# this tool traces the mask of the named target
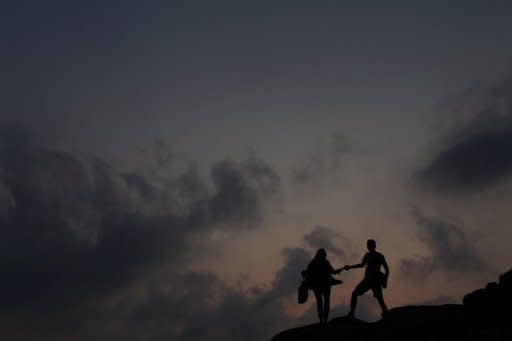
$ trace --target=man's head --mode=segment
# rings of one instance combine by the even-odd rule
[[[368,240],[367,241],[367,247],[369,251],[374,251],[376,248],[376,244],[375,240],[371,239],[370,239]]]

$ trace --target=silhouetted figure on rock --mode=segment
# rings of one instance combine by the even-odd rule
[[[318,249],[314,258],[309,264],[306,270],[302,273],[306,280],[309,286],[309,288],[313,290],[317,304],[317,310],[320,323],[324,324],[327,323],[330,307],[330,300],[331,286],[337,284],[341,284],[342,280],[337,280],[332,277],[332,274],[339,274],[343,269],[343,268],[335,270],[327,259],[327,252],[323,249]]]
[[[366,266],[365,276],[361,282],[356,287],[352,293],[351,302],[351,309],[347,317],[354,318],[357,304],[357,298],[365,293],[369,290],[372,290],[374,296],[377,300],[382,310],[383,316],[387,311],[387,307],[384,301],[382,289],[387,287],[387,281],[389,274],[389,268],[385,259],[384,255],[376,251],[376,244],[375,240],[371,239],[367,241],[368,252],[364,255],[361,264],[351,265],[347,265],[341,269],[347,270],[355,268],[361,268]],[[381,265],[385,269],[385,274],[380,271]]]

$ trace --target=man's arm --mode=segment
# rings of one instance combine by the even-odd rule
[[[384,276],[383,282],[382,285],[383,288],[387,288],[388,283],[389,271],[389,267],[383,255],[383,261],[382,266],[383,266],[385,271]]]
[[[366,254],[363,258],[361,263],[353,265],[346,265],[342,268],[346,270],[347,270],[359,268],[363,268],[366,264],[367,262],[367,256]]]
[[[389,267],[383,255],[383,263],[382,265],[385,271],[385,277],[388,278],[389,276]]]

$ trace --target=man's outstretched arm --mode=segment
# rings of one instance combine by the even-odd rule
[[[367,259],[366,254],[364,258],[363,256],[363,259],[361,263],[353,265],[346,265],[342,268],[346,270],[358,268],[362,268],[366,265],[367,261]]]

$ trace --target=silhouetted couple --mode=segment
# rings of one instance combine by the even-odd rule
[[[342,283],[342,281],[333,279],[332,274],[338,274],[342,271],[357,268],[361,268],[366,266],[365,275],[363,279],[352,292],[351,303],[351,309],[347,317],[354,318],[357,302],[357,298],[371,289],[374,296],[377,300],[382,310],[383,316],[387,311],[387,307],[384,301],[382,289],[387,287],[387,281],[389,274],[389,268],[383,255],[376,251],[376,242],[371,238],[367,243],[368,252],[364,256],[361,263],[353,265],[347,265],[338,269],[334,269],[327,259],[327,255],[325,249],[319,249],[314,258],[309,264],[306,271],[302,274],[306,277],[310,288],[313,290],[317,303],[317,310],[319,319],[322,324],[326,323],[329,317],[331,285]],[[380,271],[381,267],[385,269],[385,274]]]

